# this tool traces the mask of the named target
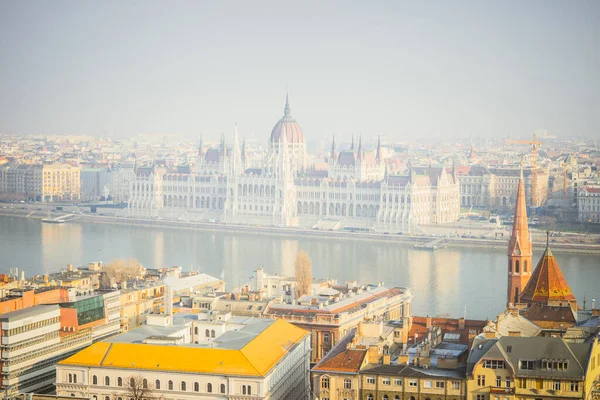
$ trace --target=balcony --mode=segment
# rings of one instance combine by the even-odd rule
[[[337,389],[338,395],[337,397],[343,399],[358,399],[357,392],[357,390],[353,389],[339,388],[341,389]]]
[[[495,394],[514,394],[515,390],[514,391],[514,387],[509,388],[495,387],[491,387],[490,389],[490,393]]]

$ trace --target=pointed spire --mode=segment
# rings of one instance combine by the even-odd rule
[[[203,135],[201,135],[200,141],[198,149],[198,155],[201,159],[203,156]]]
[[[225,157],[227,155],[226,152],[225,138],[225,134],[223,133],[222,132],[221,139],[221,144],[220,144],[222,156]]]
[[[386,181],[387,182],[389,175],[387,162],[385,165],[384,181]]]
[[[532,247],[529,234],[525,193],[523,171],[521,167],[521,173],[519,181],[515,209],[512,233],[510,240],[509,239],[508,255],[526,255],[530,256],[532,253]]]
[[[351,149],[353,151],[355,151],[355,135],[353,134],[352,133]]]
[[[289,105],[289,94],[286,90],[286,102],[284,110],[284,116],[291,116],[291,109]]]
[[[362,160],[362,139],[360,135],[359,136],[358,147],[357,154],[357,158],[358,160]]]
[[[376,154],[376,159],[379,163],[381,160],[381,144],[380,135],[378,135],[377,147]]]
[[[247,161],[247,153],[246,142],[246,138],[245,134],[243,138],[242,147],[241,158],[242,162],[246,163]]]
[[[335,161],[337,157],[336,158],[335,143],[335,135],[333,135],[332,140],[332,145],[330,155],[330,159],[331,161]]]

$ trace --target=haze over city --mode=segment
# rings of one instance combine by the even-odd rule
[[[0,43],[2,87],[0,91],[0,134],[83,134],[128,137],[141,133],[178,134],[195,141],[203,131],[214,140],[224,131],[230,136],[236,121],[241,132],[262,142],[284,110],[285,92],[289,89],[291,109],[310,142],[335,133],[344,138],[361,133],[369,137],[382,133],[394,140],[409,138],[530,137],[532,130],[543,128],[562,138],[577,136],[597,137],[600,124],[600,84],[597,72],[600,68],[600,3],[596,1],[428,2],[424,3],[388,2],[353,4],[346,2],[120,2],[10,2],[0,3]]]

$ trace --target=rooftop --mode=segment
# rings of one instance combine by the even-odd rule
[[[58,363],[62,365],[74,365],[160,371],[175,371],[187,373],[204,373],[243,376],[265,376],[290,350],[304,339],[310,333],[283,320],[273,320],[256,325],[249,325],[247,333],[248,339],[244,345],[239,341],[229,349],[225,343],[222,347],[210,348],[198,346],[164,345],[133,343],[117,343],[109,341],[99,342]],[[230,343],[234,343],[236,338],[232,335]]]
[[[8,321],[9,320],[14,321],[27,318],[39,316],[40,314],[52,311],[59,310],[59,305],[36,305],[36,306],[25,308],[7,313],[0,314],[0,320]]]

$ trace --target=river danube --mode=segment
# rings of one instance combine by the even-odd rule
[[[17,267],[28,275],[57,271],[69,264],[84,265],[92,261],[108,262],[118,258],[136,258],[144,265],[151,268],[178,265],[186,270],[195,269],[216,276],[223,274],[229,288],[247,282],[259,264],[268,272],[293,276],[295,256],[299,249],[305,249],[313,260],[313,277],[334,278],[340,281],[355,279],[362,283],[383,281],[387,286],[409,286],[414,294],[413,310],[416,315],[434,315],[447,314],[472,318],[493,318],[501,311],[505,303],[507,275],[505,251],[477,248],[441,249],[434,252],[413,249],[411,245],[380,242],[366,242],[354,239],[289,238],[241,233],[198,231],[168,228],[153,228],[121,225],[72,222],[60,225],[43,223],[39,220],[20,217],[0,216],[0,271],[8,272],[10,267]],[[565,253],[554,250],[555,255],[573,291],[581,304],[585,295],[589,305],[591,298],[600,296],[600,255]],[[538,250],[534,255],[536,263],[541,254]]]

